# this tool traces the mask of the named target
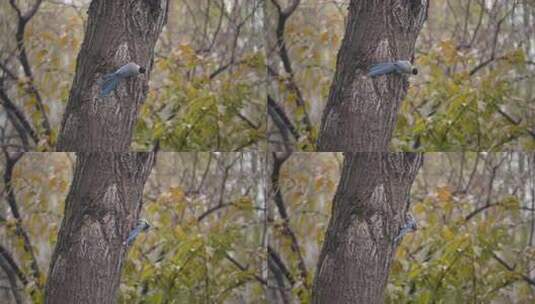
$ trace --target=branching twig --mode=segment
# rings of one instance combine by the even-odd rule
[[[17,287],[17,285],[15,275],[12,270],[9,266],[4,260],[3,256],[0,256],[0,268],[4,270],[5,273],[11,287],[10,290],[12,291],[14,299],[17,304],[21,304],[23,303],[22,298]]]
[[[33,141],[37,144],[38,140],[38,136],[36,132],[32,127],[22,110],[13,103],[1,86],[0,88],[0,102],[8,113],[12,113],[16,118],[27,134],[31,137]],[[26,137],[19,133],[21,138]],[[15,125],[16,124],[12,119],[12,123]]]
[[[511,123],[515,125],[520,125],[521,121],[512,117],[511,115],[502,110],[497,106],[496,105],[497,111],[500,115],[501,115],[507,120]],[[526,132],[530,135],[535,139],[535,131],[529,130],[531,129],[526,129]]]
[[[32,275],[35,279],[37,286],[40,286],[40,270],[29,237],[22,224],[22,220],[15,197],[14,191],[12,185],[12,175],[14,167],[23,155],[23,153],[10,153],[3,149],[6,161],[4,175],[4,185],[6,194],[6,198],[12,214],[15,219],[16,229],[16,234],[22,238],[24,251],[30,256],[31,261]]]
[[[21,270],[14,259],[9,251],[1,245],[0,246],[0,256],[2,256],[6,262],[16,275],[20,281],[23,285],[27,285],[28,281],[25,275]]]
[[[292,287],[295,283],[295,280],[290,272],[287,267],[282,260],[280,256],[275,250],[275,249],[268,245],[268,259],[270,259],[273,263],[277,265],[277,267],[286,278]]]
[[[228,260],[242,271],[247,271],[248,269],[248,267],[241,264],[227,253],[225,253],[225,256],[227,260]],[[262,284],[267,286],[268,282],[261,277],[255,274],[256,275],[253,275],[256,280]]]
[[[26,13],[22,13],[21,9],[17,5],[14,0],[9,0],[10,4],[17,14],[18,19],[15,37],[17,45],[18,57],[23,69],[25,75],[28,79],[28,91],[35,96],[37,110],[42,114],[42,126],[47,136],[51,136],[51,129],[47,114],[40,94],[35,85],[34,77],[25,48],[24,37],[25,29],[27,24],[37,11],[43,0],[37,0]]]
[[[485,205],[478,208],[477,208],[471,212],[465,217],[465,221],[468,221],[475,216],[485,210],[490,208],[500,206],[501,204],[502,203],[499,202],[495,203],[485,204]]]
[[[284,277],[280,269],[275,264],[273,260],[268,258],[268,267],[270,275],[274,278],[278,286],[278,287],[270,285],[268,285],[269,288],[278,291],[283,304],[288,304],[290,303],[289,294],[291,291],[290,289],[286,287],[284,281]]]
[[[197,222],[200,222],[209,215],[218,210],[223,208],[228,207],[233,205],[233,203],[222,203],[224,204],[219,204],[211,208],[210,208],[203,213],[197,218]]]
[[[286,128],[291,133],[296,140],[300,139],[299,138],[299,134],[296,128],[285,113],[283,108],[268,94],[267,96],[268,108],[268,112],[270,116],[271,116],[275,123],[277,123],[276,115],[279,119],[284,125],[276,125],[282,133]]]
[[[279,180],[281,167],[291,154],[286,152],[283,156],[278,157],[277,153],[273,153],[273,166],[271,176],[271,190],[273,194],[273,198],[279,214],[282,220],[283,230],[282,228],[282,233],[290,239],[292,252],[298,257],[298,267],[303,284],[306,290],[309,288],[307,279],[308,273],[306,265],[296,235],[289,225],[289,218],[280,188]]]
[[[294,92],[297,106],[303,110],[303,117],[301,122],[305,125],[305,129],[311,137],[312,133],[312,124],[308,114],[303,96],[299,87],[296,82],[294,73],[288,51],[286,45],[284,34],[286,23],[289,17],[293,14],[300,2],[300,0],[293,0],[287,8],[284,10],[276,0],[271,0],[275,7],[278,13],[278,20],[276,29],[277,49],[285,70],[289,76],[287,80],[287,85],[290,90]]]
[[[514,266],[509,265],[506,261],[501,258],[492,251],[491,252],[493,258],[506,268],[508,271],[517,273],[519,273],[515,271],[516,265]],[[535,280],[524,274],[519,274],[522,279],[529,284],[535,286]]]

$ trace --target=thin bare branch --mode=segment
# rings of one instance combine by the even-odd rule
[[[14,0],[10,0],[10,4],[16,12],[18,17],[17,28],[15,36],[17,47],[19,61],[22,65],[25,76],[28,78],[27,91],[35,96],[37,110],[41,113],[42,119],[42,126],[46,135],[51,136],[51,128],[41,95],[40,94],[35,85],[34,75],[26,52],[24,39],[25,29],[27,24],[37,11],[43,0],[37,0],[27,13],[23,14],[20,9],[16,4]]]
[[[4,185],[6,193],[6,198],[12,214],[16,221],[16,234],[22,239],[24,251],[30,256],[32,272],[32,276],[34,277],[36,283],[40,288],[40,275],[41,277],[39,266],[36,259],[33,248],[30,241],[29,236],[22,224],[22,219],[15,196],[14,190],[12,186],[12,176],[14,167],[24,154],[25,153],[11,153],[4,149],[3,150],[6,161],[4,175]]]
[[[308,279],[308,272],[298,240],[296,235],[289,225],[290,220],[289,217],[280,188],[279,180],[280,176],[280,171],[284,163],[290,155],[290,153],[286,153],[280,158],[277,153],[273,153],[273,166],[271,176],[271,190],[273,194],[273,198],[279,214],[282,220],[282,233],[290,239],[292,252],[298,257],[298,267],[302,281],[302,282],[306,289],[309,289]]]
[[[509,271],[512,272],[514,272],[520,275],[523,280],[529,284],[535,286],[535,279],[533,279],[526,275],[522,273],[518,273],[516,270],[516,265],[514,266],[509,265],[505,260],[500,257],[495,253],[491,251],[491,253],[494,259],[497,261]]]

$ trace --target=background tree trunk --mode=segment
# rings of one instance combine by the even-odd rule
[[[393,242],[405,221],[405,215],[409,208],[409,192],[415,177],[422,163],[423,155],[408,153],[357,153],[355,154],[346,154],[341,177],[333,202],[332,213],[319,259],[312,293],[313,303],[383,303],[384,299],[383,293],[387,282],[390,265],[396,249]]]
[[[141,208],[144,184],[150,173],[155,160],[155,153],[132,153],[124,154],[102,153],[79,153],[73,179],[66,201],[63,221],[59,232],[57,244],[52,259],[45,291],[45,303],[115,303],[124,258],[127,248],[122,244],[132,228],[136,225]]]
[[[373,0],[361,1],[351,0],[349,7],[348,19],[345,35],[337,59],[337,65],[328,100],[323,113],[318,144],[318,151],[387,151],[396,122],[398,109],[408,89],[408,77],[394,74],[373,79],[367,75],[370,66],[376,63],[397,60],[412,60],[414,53],[414,46],[418,35],[427,16],[428,0],[397,0],[393,1]]]
[[[112,1],[94,0],[90,3],[87,27],[84,39],[77,61],[76,71],[67,106],[64,115],[56,149],[60,151],[127,151],[130,147],[132,135],[139,108],[145,99],[148,91],[148,82],[153,62],[154,47],[166,19],[169,0]],[[146,74],[122,82],[116,91],[104,98],[99,97],[101,83],[104,75],[114,71],[128,62],[135,62],[147,69]]]

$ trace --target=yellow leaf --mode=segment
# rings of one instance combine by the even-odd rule
[[[184,198],[184,193],[182,189],[178,187],[171,187],[170,192],[170,198],[174,201],[182,201]]]
[[[49,52],[45,49],[41,49],[43,50],[39,50],[36,54],[37,61],[40,63],[44,61],[46,56],[48,53]]]
[[[439,42],[440,48],[447,63],[453,63],[457,60],[457,56],[458,56],[456,47],[452,40],[444,40],[444,41]]]
[[[423,214],[425,211],[425,206],[421,203],[416,203],[418,204],[414,205],[413,210],[415,214],[420,215],[418,214]]]
[[[322,43],[327,43],[329,39],[329,35],[327,31],[326,31],[322,33],[320,39]]]
[[[444,239],[448,240],[448,241],[453,239],[454,238],[454,234],[453,233],[449,228],[450,227],[444,226],[442,229],[441,234]]]
[[[440,187],[437,191],[437,196],[440,201],[450,201],[452,197],[451,193],[447,187]]]

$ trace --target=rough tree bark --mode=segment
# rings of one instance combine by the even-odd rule
[[[342,174],[333,202],[332,213],[319,259],[312,292],[313,303],[371,303],[383,303],[384,299],[383,293],[387,282],[390,265],[396,249],[393,241],[405,221],[405,216],[409,207],[409,194],[411,186],[422,162],[423,155],[410,153],[384,153],[362,152],[345,155]]]
[[[318,151],[387,151],[396,122],[398,109],[408,89],[408,77],[394,74],[373,79],[367,76],[368,69],[374,63],[397,60],[412,60],[414,53],[414,46],[418,35],[426,18],[429,4],[428,0],[367,0],[363,1],[351,0],[349,7],[348,19],[345,35],[337,59],[337,65],[328,100],[323,115],[317,147]]]
[[[94,0],[90,3],[87,27],[83,43],[77,59],[76,71],[68,103],[63,118],[56,150],[61,151],[127,151],[130,147],[132,135],[139,108],[145,99],[148,91],[148,82],[153,62],[154,46],[167,18],[168,0],[144,0],[134,1],[118,0],[114,1]],[[137,77],[123,81],[115,92],[104,98],[98,97],[103,75],[114,71],[128,62],[134,62],[146,68],[147,72]]]
[[[136,225],[142,204],[143,187],[150,173],[155,160],[155,152],[149,153],[126,153],[122,154],[112,153],[82,153],[78,154],[74,176],[66,201],[63,221],[59,232],[57,244],[52,259],[45,291],[45,303],[115,303],[120,280],[122,266],[127,249],[123,244],[132,228]]]

